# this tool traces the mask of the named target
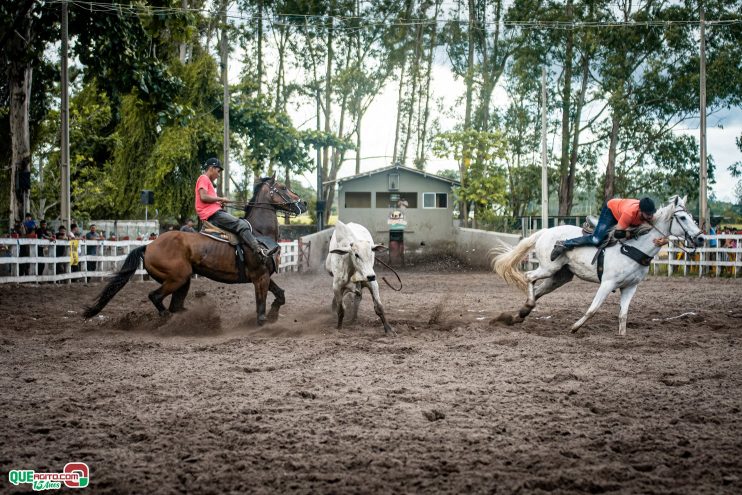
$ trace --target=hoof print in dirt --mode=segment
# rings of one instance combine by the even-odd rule
[[[662,376],[660,380],[664,385],[669,386],[682,386],[691,384],[693,381],[690,377],[677,375],[671,375],[667,374]]]
[[[302,390],[297,392],[297,395],[302,398],[307,399],[316,399],[317,395],[311,392]]]
[[[445,419],[445,414],[435,409],[430,410],[421,412],[423,415],[428,421],[433,422]]]

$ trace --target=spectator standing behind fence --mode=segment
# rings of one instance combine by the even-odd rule
[[[35,233],[37,227],[36,223],[33,219],[32,213],[26,213],[23,223],[23,226],[25,230],[24,234],[28,234]]]
[[[41,220],[39,226],[36,231],[36,235],[37,239],[48,241],[55,240],[52,231],[48,228],[46,220]],[[37,254],[40,258],[46,256],[47,245],[38,245],[37,250]],[[43,275],[45,268],[45,263],[38,263],[37,266],[38,267],[37,272],[38,275]]]
[[[186,220],[186,223],[179,229],[183,232],[195,233],[195,229],[193,227],[194,223],[192,219],[190,219],[190,218]]]
[[[61,242],[68,241],[69,237],[67,233],[65,225],[60,225],[56,234],[55,234],[57,243],[56,248],[56,257],[65,257],[68,253],[68,246],[67,246]],[[56,274],[65,273],[65,263],[56,263]]]
[[[89,232],[85,234],[85,239],[87,240],[86,253],[87,256],[96,256],[98,253],[98,247],[96,241],[100,238],[97,232],[97,228],[95,224],[91,224]],[[97,265],[96,261],[86,261],[86,271],[96,271]]]
[[[73,223],[70,228],[70,232],[69,232],[68,236],[70,240],[81,240],[81,234],[80,229],[78,225]],[[79,261],[77,263],[71,264],[71,272],[79,272],[81,268]],[[77,255],[76,259],[80,260],[79,259],[79,255],[81,254],[79,245],[78,243],[77,250]]]

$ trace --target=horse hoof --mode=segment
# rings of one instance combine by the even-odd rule
[[[571,333],[573,334],[577,332],[578,331],[580,327],[572,327],[571,329]]]

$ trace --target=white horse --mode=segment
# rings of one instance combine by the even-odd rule
[[[685,199],[674,195],[667,205],[657,210],[649,233],[605,249],[603,280],[599,280],[596,267],[592,262],[597,249],[593,247],[579,247],[566,252],[554,261],[550,261],[550,254],[557,241],[581,236],[580,227],[565,225],[541,230],[522,240],[514,248],[504,245],[493,249],[493,254],[498,254],[493,261],[493,268],[507,283],[516,285],[526,292],[527,300],[517,314],[502,313],[497,319],[510,324],[522,322],[535,307],[536,300],[572,280],[575,275],[584,280],[601,284],[586,314],[570,328],[575,333],[588,319],[594,315],[611,292],[620,288],[619,335],[625,335],[629,305],[638,285],[648,274],[649,266],[645,266],[621,252],[622,245],[631,246],[652,259],[661,249],[654,242],[655,238],[673,236],[681,237],[688,246],[702,246],[704,241],[701,231],[685,207]],[[540,266],[535,270],[524,273],[517,270],[518,263],[534,248]],[[543,281],[537,286],[533,285],[539,280]]]

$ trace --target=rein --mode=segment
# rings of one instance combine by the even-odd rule
[[[232,208],[245,210],[249,207],[275,210],[276,214],[288,215],[294,217],[301,214],[301,209],[299,206],[300,198],[295,201],[290,201],[289,198],[285,197],[282,192],[277,189],[274,184],[269,187],[269,192],[271,199],[275,193],[284,201],[280,203],[270,202],[246,201],[248,202],[231,202],[228,206]],[[289,206],[293,207],[290,209],[283,209]]]
[[[392,271],[395,275],[400,284],[399,288],[395,288],[387,281],[386,277],[382,277],[382,279],[392,290],[397,291],[401,291],[402,287],[402,284],[401,279],[396,271],[390,266],[378,258],[374,258],[376,259],[374,260],[380,263],[384,266]]]

